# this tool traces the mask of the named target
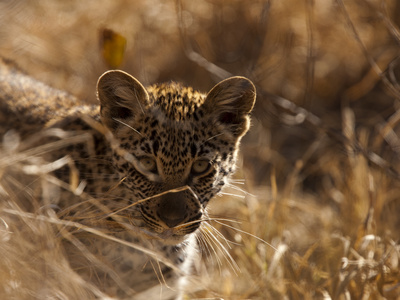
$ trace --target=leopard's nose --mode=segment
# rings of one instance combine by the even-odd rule
[[[158,217],[170,228],[172,228],[184,222],[187,217],[188,213],[185,196],[184,193],[179,192],[177,193],[169,193],[162,196],[160,202],[159,206],[157,210]]]

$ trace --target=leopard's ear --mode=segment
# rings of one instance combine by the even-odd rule
[[[248,78],[236,76],[238,77],[232,77],[222,81],[212,88],[208,94],[203,105],[207,114],[211,116],[213,120],[225,126],[233,135],[233,136],[238,138],[245,134],[249,127],[249,115],[254,105],[256,97],[256,89],[253,83]]]
[[[104,73],[99,79],[97,83],[97,96],[100,102],[101,108],[100,113],[103,124],[108,127],[111,131],[115,131],[121,124],[118,120],[123,122],[135,116],[135,115],[143,113],[144,109],[149,104],[149,97],[147,91],[139,81],[127,73],[119,70],[112,70]]]

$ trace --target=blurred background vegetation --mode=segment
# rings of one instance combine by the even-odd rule
[[[95,86],[98,77],[112,65],[104,59],[104,37],[111,30],[126,39],[125,55],[118,67],[128,72],[145,84],[174,80],[206,92],[217,82],[231,75],[244,75],[257,85],[257,101],[253,114],[252,130],[243,141],[241,167],[233,182],[246,192],[231,187],[227,192],[238,196],[225,195],[212,202],[211,215],[230,218],[241,223],[226,223],[235,228],[214,224],[230,242],[226,247],[241,270],[236,273],[219,253],[204,253],[204,261],[196,267],[200,285],[189,289],[187,298],[262,299],[400,299],[400,174],[399,155],[400,87],[399,82],[400,2],[395,0],[274,0],[256,1],[232,0],[130,1],[126,0],[68,1],[45,0],[37,1],[0,1],[0,56],[14,61],[32,77],[77,96],[83,102],[96,103]]]

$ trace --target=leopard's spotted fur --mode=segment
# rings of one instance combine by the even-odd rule
[[[67,145],[51,154],[47,159],[54,160],[67,154],[71,157],[82,181],[86,182],[84,194],[100,203],[96,205],[68,191],[62,191],[58,201],[60,218],[76,220],[84,224],[104,229],[113,236],[158,253],[164,263],[159,264],[151,254],[92,234],[76,233],[78,240],[100,260],[101,264],[82,256],[73,243],[64,242],[72,266],[83,276],[100,286],[109,294],[124,297],[158,287],[160,274],[171,281],[189,271],[192,258],[196,251],[195,235],[204,220],[208,217],[206,207],[211,198],[219,192],[234,171],[239,142],[249,127],[249,114],[255,101],[255,87],[247,78],[233,77],[218,84],[207,95],[175,83],[155,85],[145,88],[133,77],[121,71],[109,71],[102,75],[98,82],[97,90],[100,106],[80,105],[76,99],[62,92],[54,90],[22,74],[9,64],[2,62],[0,73],[0,126],[2,135],[10,129],[16,129],[24,136],[31,136],[34,132],[51,128],[60,128],[66,131],[91,133],[88,141]],[[71,168],[66,166],[55,171],[55,176],[69,183]],[[118,280],[112,275],[115,270]],[[172,295],[165,293],[166,299]]]

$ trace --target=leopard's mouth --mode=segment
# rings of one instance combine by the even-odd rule
[[[164,225],[159,224],[155,230],[155,234],[160,238],[162,239],[179,238],[184,237],[194,232],[199,228],[201,221],[202,220],[198,220],[198,221],[193,222],[176,226],[171,228],[163,226]]]
[[[192,221],[188,222],[175,226],[171,228],[160,222],[154,222],[154,220],[146,218],[146,216],[142,214],[142,219],[143,223],[139,226],[140,232],[150,239],[155,239],[160,240],[167,244],[177,244],[183,242],[188,236],[196,231],[200,226],[202,221],[201,218],[201,213],[199,218],[194,217]]]
[[[177,230],[173,228],[167,229],[166,229],[162,232],[158,234],[157,233],[158,238],[164,242],[165,244],[174,245],[179,244],[183,242],[189,238],[200,226],[200,223],[196,223],[198,224],[197,226],[187,230]]]
[[[166,238],[167,239],[171,237],[181,237],[190,234],[194,232],[199,228],[203,218],[206,213],[202,208],[196,211],[188,211],[187,207],[177,216],[170,212],[167,216],[160,214],[157,209],[145,209],[141,206],[139,211],[140,213],[142,223],[140,227],[146,228],[152,232],[157,235],[162,239]]]
[[[147,227],[140,227],[139,231],[140,231],[141,235],[150,240],[157,240],[161,241],[165,244],[170,245],[175,245],[179,244],[183,242],[187,239],[188,235],[189,234],[182,234],[173,229],[175,228],[166,229],[161,232],[156,232],[151,229]]]
[[[163,233],[158,234],[158,238],[159,237],[162,239],[170,239],[172,237],[176,237],[177,235],[174,231],[173,229],[168,229],[162,232]]]

